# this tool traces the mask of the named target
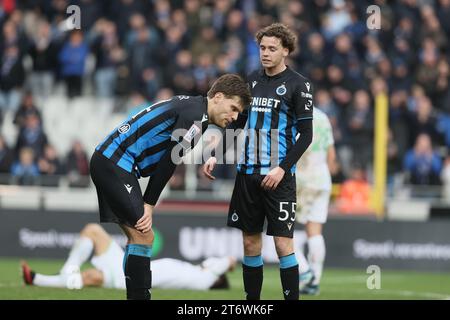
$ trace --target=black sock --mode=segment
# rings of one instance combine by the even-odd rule
[[[283,291],[284,299],[287,300],[299,300],[299,276],[298,265],[296,265],[288,268],[280,268],[280,274]]]
[[[147,300],[151,299],[151,279],[150,258],[148,257],[141,256],[129,254],[126,261],[125,268],[125,274],[127,293],[127,300]]]
[[[243,275],[244,289],[246,293],[246,300],[260,300],[260,297],[263,280],[263,266],[252,267],[247,265],[243,264]]]

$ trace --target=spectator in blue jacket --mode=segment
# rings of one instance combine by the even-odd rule
[[[80,96],[82,92],[82,77],[84,73],[85,64],[89,51],[88,47],[84,40],[83,33],[79,30],[74,30],[70,35],[69,40],[62,48],[59,54],[59,59],[61,71],[61,74],[65,81],[67,86],[67,93],[69,98],[72,98],[76,96]]]
[[[423,133],[418,135],[414,148],[408,151],[405,155],[403,165],[404,169],[409,175],[410,183],[417,185],[436,185],[440,184],[440,174],[442,167],[442,161],[438,155],[432,150],[432,144],[429,134]]]

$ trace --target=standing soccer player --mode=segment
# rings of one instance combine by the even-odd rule
[[[263,68],[250,74],[248,80],[252,95],[252,102],[248,112],[241,114],[232,128],[245,127],[245,143],[241,157],[237,167],[238,171],[228,214],[228,226],[242,229],[244,250],[243,267],[243,280],[247,300],[259,300],[263,281],[262,236],[264,222],[267,218],[267,235],[273,236],[276,249],[280,262],[280,275],[284,298],[295,300],[299,299],[299,276],[298,265],[294,251],[293,236],[295,217],[296,195],[295,165],[312,141],[313,130],[312,125],[313,87],[310,81],[285,65],[285,58],[295,49],[296,37],[286,26],[276,23],[258,31],[256,37],[260,50],[260,60]],[[211,173],[217,161],[216,157],[211,157],[204,166],[204,174],[213,180]]]
[[[325,243],[322,234],[322,226],[327,220],[329,202],[332,184],[330,171],[329,169],[334,162],[336,157],[332,127],[326,114],[319,109],[313,108],[314,118],[313,122],[314,134],[313,142],[298,163],[296,176],[297,180],[297,221],[305,225],[307,235],[308,253],[308,260],[306,260],[302,249],[299,256],[300,284],[300,293],[314,295],[319,294],[319,285],[322,273],[325,256]]]
[[[123,263],[128,299],[150,299],[151,277],[150,261],[154,236],[152,229],[152,217],[153,209],[164,187],[176,168],[174,159],[178,159],[193,147],[210,122],[223,128],[235,120],[250,102],[251,98],[247,84],[238,76],[229,74],[221,77],[214,82],[206,97],[176,96],[168,100],[161,101],[148,107],[119,125],[103,142],[98,145],[92,157],[90,165],[92,179],[97,189],[101,222],[113,222],[119,224],[128,239]],[[149,176],[150,180],[143,196],[137,178]]]

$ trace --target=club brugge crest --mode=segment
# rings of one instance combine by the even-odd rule
[[[280,85],[278,88],[277,86],[276,93],[280,96],[281,96],[285,94],[287,90],[284,84]]]
[[[130,127],[131,126],[127,123],[128,124],[124,124],[120,126],[118,130],[119,132],[119,133],[123,134],[129,131]]]

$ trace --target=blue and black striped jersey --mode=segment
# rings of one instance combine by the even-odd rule
[[[126,120],[111,132],[95,149],[103,154],[103,155],[128,172],[144,177],[151,176],[154,172],[160,160],[167,150],[171,139],[184,142],[188,141],[188,146],[184,146],[185,150],[193,147],[198,140],[198,136],[204,132],[208,125],[207,98],[200,96],[193,97],[187,96],[175,96],[168,100],[164,100],[149,106]],[[179,139],[180,135],[172,135],[176,129],[183,129],[185,133],[181,135],[184,139]]]
[[[313,115],[313,88],[311,82],[303,76],[289,68],[274,76],[267,76],[263,70],[253,72],[248,77],[247,81],[251,89],[252,101],[250,107],[246,110],[247,116],[244,145],[237,168],[239,172],[246,174],[257,174],[266,175],[273,168],[279,166],[298,139],[297,121],[312,119]],[[289,171],[295,174],[295,164]]]

